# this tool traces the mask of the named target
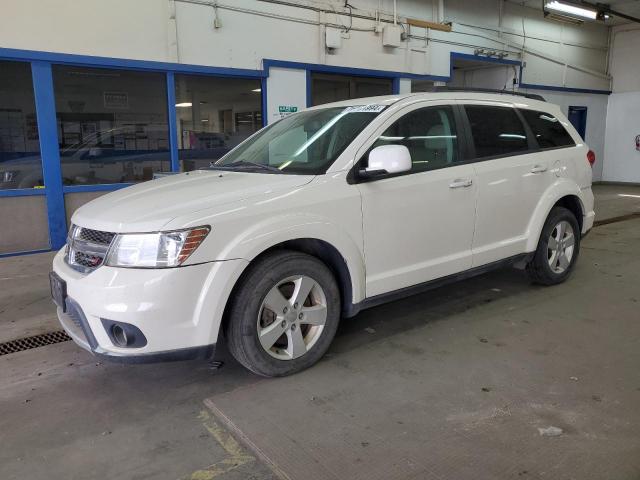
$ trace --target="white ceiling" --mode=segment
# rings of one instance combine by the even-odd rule
[[[621,13],[640,18],[640,0],[592,0],[588,2],[593,4],[600,3],[608,5],[613,10],[618,11]],[[533,8],[542,9],[543,0],[510,0],[511,2]],[[619,17],[614,16],[605,22],[606,25],[617,25],[631,23],[630,21]]]

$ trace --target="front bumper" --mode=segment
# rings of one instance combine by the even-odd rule
[[[88,274],[79,273],[64,262],[64,253],[62,249],[55,257],[53,263],[53,271],[67,283],[66,314],[58,307],[58,317],[64,329],[79,346],[101,357],[126,362],[147,362],[211,357],[213,353],[227,299],[234,285],[248,262],[241,260],[232,260],[166,269],[141,269],[100,267]],[[103,320],[126,323],[137,327],[146,337],[145,345],[138,347],[122,347],[115,345],[107,331]]]

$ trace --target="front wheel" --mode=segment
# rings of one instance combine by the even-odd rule
[[[251,266],[235,293],[230,307],[226,332],[230,353],[244,366],[255,373],[269,377],[289,375],[307,368],[314,364],[324,355],[335,335],[340,317],[340,295],[333,273],[315,257],[299,252],[284,250],[266,255]]]
[[[544,225],[534,257],[527,266],[527,271],[531,279],[536,283],[544,285],[553,285],[563,282],[571,273],[577,260],[580,248],[580,240],[581,234],[578,222],[574,214],[568,209],[561,207],[555,207],[550,213]]]

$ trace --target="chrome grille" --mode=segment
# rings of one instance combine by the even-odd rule
[[[111,243],[116,234],[113,233],[94,230],[80,227],[72,225],[67,240],[67,255],[66,259],[68,264],[78,270],[85,272],[90,271],[102,265],[104,261]]]
[[[81,228],[77,238],[91,242],[103,245],[110,245],[111,242],[115,234],[110,232],[106,232],[88,229],[86,228]]]

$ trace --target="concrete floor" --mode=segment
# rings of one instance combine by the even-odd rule
[[[640,219],[598,227],[585,241],[582,255],[574,276],[566,284],[549,290],[531,286],[519,271],[499,271],[403,301],[369,310],[343,325],[328,358],[314,370],[342,374],[346,362],[355,362],[367,352],[383,352],[388,363],[408,371],[410,347],[399,349],[395,358],[388,345],[427,345],[436,352],[447,350],[451,368],[439,358],[439,371],[425,370],[438,378],[420,378],[425,389],[434,383],[443,394],[429,414],[438,419],[447,414],[447,395],[460,395],[459,367],[462,360],[475,361],[466,340],[485,338],[492,349],[505,340],[505,312],[513,311],[524,328],[507,338],[521,349],[532,354],[528,361],[541,363],[545,368],[533,368],[541,377],[530,385],[558,386],[559,415],[548,417],[547,424],[560,423],[571,442],[585,442],[580,452],[587,454],[590,438],[609,439],[615,446],[625,445],[616,478],[640,479],[640,370],[637,302],[640,298]],[[240,388],[260,394],[275,385],[246,372],[223,353],[226,362],[222,370],[211,371],[206,363],[194,362],[138,366],[103,364],[68,342],[0,357],[0,479],[101,478],[266,479],[276,477],[255,455],[238,444],[214,418],[204,403],[234,396]],[[0,342],[58,329],[48,291],[47,275],[52,253],[0,259]],[[471,410],[480,401],[485,408],[509,402],[509,348],[502,348],[504,364],[499,361],[490,377],[463,383],[470,389],[465,407]],[[640,187],[596,185],[598,220],[640,211]],[[554,470],[544,467],[548,459],[528,456],[528,467],[507,472],[514,477],[526,469],[531,478],[570,478],[572,456]],[[566,415],[566,403],[579,393],[581,403],[574,417]],[[540,322],[541,315],[548,316],[550,303],[558,313],[556,321]],[[455,441],[443,461],[457,462]],[[496,398],[490,391],[477,398],[477,386],[500,392]],[[424,448],[436,452],[439,440],[435,436]],[[599,357],[586,353],[590,342],[598,346]],[[576,342],[565,349],[558,338],[571,340],[573,332]],[[507,423],[498,432],[509,437],[512,426]],[[473,461],[473,451],[465,447],[465,459]],[[580,392],[566,393],[573,383]],[[582,358],[576,345],[586,347]]]
[[[250,442],[251,448],[290,478],[312,480],[368,479],[395,480],[541,478],[590,480],[640,478],[640,260],[640,219],[600,226],[585,241],[574,276],[564,284],[551,288],[531,286],[521,271],[504,270],[365,312],[344,326],[329,358],[300,376],[253,383],[235,391],[214,394],[206,401],[216,418]],[[543,437],[538,429],[561,428],[559,437]]]
[[[640,186],[634,185],[610,184],[597,184],[593,186],[595,198],[596,221],[600,221],[624,215],[635,214],[640,214]]]

